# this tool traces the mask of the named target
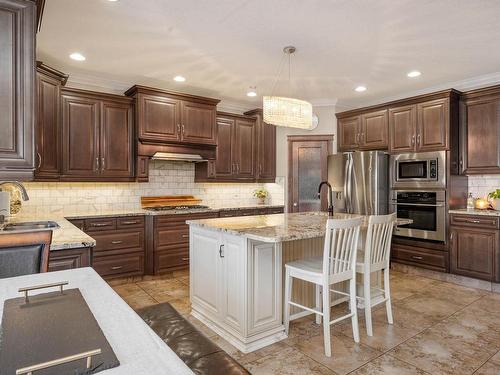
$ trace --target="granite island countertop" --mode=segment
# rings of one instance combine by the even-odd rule
[[[466,209],[450,209],[448,212],[451,214],[473,215],[486,216],[493,216],[500,217],[500,211],[498,211],[490,209],[485,210],[473,209],[472,210]]]
[[[188,224],[246,237],[255,240],[265,242],[284,242],[288,241],[321,237],[325,235],[326,222],[329,217],[326,212],[305,212],[303,213],[296,213],[252,216],[244,217],[220,218],[211,219],[193,220],[187,221]],[[368,216],[353,214],[335,213],[333,219],[345,219],[358,217],[362,216],[365,217],[362,227],[366,228],[368,224]],[[397,219],[396,225],[402,225],[409,224],[413,221],[404,219]]]

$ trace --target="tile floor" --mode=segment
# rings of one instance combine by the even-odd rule
[[[277,374],[281,375],[324,374],[334,375],[353,374],[359,375],[384,374],[404,375],[409,374],[451,374],[500,375],[500,295],[417,276],[394,272],[390,275],[393,300],[394,325],[387,325],[384,306],[378,306],[373,314],[374,326],[374,337],[366,337],[363,313],[359,317],[362,343],[354,344],[350,321],[332,327],[333,357],[324,357],[322,327],[315,324],[311,316],[292,322],[289,337],[283,341],[249,354],[243,354],[200,322],[190,316],[189,289],[189,277],[187,271],[179,271],[165,276],[131,280],[121,280],[110,282],[114,289],[133,309],[168,301],[217,344],[254,374]],[[333,314],[339,314],[346,306],[333,307]]]

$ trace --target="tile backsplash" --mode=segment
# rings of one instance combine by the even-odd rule
[[[469,176],[469,192],[471,192],[474,198],[483,197],[487,197],[488,193],[493,191],[500,187],[500,175],[478,175],[476,176]]]
[[[140,196],[176,195],[185,194],[192,195],[203,200],[203,204],[216,208],[238,206],[249,206],[257,204],[257,199],[253,197],[253,192],[256,188],[263,187],[267,189],[269,193],[266,203],[279,205],[284,204],[284,178],[278,177],[275,183],[239,183],[194,183],[194,163],[154,161],[150,163],[149,183],[77,183],[55,182],[31,182],[25,184],[30,197],[29,201],[23,202],[23,213],[30,214],[71,214],[92,211],[105,211],[111,209],[129,209],[134,210],[140,208]]]

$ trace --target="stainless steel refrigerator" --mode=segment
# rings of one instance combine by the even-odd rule
[[[384,152],[380,151],[356,151],[354,152],[340,153],[328,156],[328,181],[331,185],[333,191],[334,211],[360,214],[367,215],[380,215],[388,213],[389,159],[388,155]]]

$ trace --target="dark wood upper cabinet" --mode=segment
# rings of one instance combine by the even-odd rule
[[[216,116],[216,106],[219,100],[135,85],[128,90],[124,94],[135,99],[136,109],[135,115],[138,139],[142,142],[207,145],[216,145],[217,141]]]
[[[464,95],[464,110],[462,114],[465,120],[461,124],[462,127],[461,148],[462,153],[461,158],[463,172],[467,174],[477,174],[500,173],[500,86],[472,91]]]
[[[96,93],[82,90],[63,88],[62,93],[62,153],[63,165],[61,179],[69,181],[130,181],[134,175],[133,131],[132,112],[130,99],[113,95]]]
[[[181,109],[181,101],[160,96],[146,95],[141,94],[137,98],[137,108],[136,119],[137,123],[142,125],[137,127],[137,134],[140,139],[155,141],[180,141]]]
[[[416,144],[418,151],[430,151],[447,149],[450,130],[450,120],[449,113],[450,103],[448,98],[444,98],[417,104],[417,122],[418,126],[416,138]]]
[[[359,148],[359,139],[361,131],[361,116],[351,116],[353,117],[341,118],[338,119],[338,129],[339,151],[348,151],[355,150]]]
[[[246,112],[243,115],[256,117],[257,135],[256,142],[257,151],[256,164],[256,179],[260,182],[275,182],[276,178],[276,126],[268,124],[263,121],[263,114],[261,109],[258,109]]]
[[[34,161],[34,124],[35,102],[35,44],[36,22],[36,7],[34,2],[21,0],[0,0],[0,113],[0,180],[9,179],[29,180],[33,179],[35,166]]]
[[[389,111],[390,146],[389,148],[391,152],[412,152],[416,150],[416,134],[417,112],[415,105],[410,105],[394,108],[390,108]]]
[[[232,152],[235,171],[234,176],[239,179],[249,179],[251,180],[255,178],[256,137],[256,123],[255,119],[252,120],[236,119],[234,127],[234,140],[233,142],[234,146]]]
[[[380,149],[387,149],[388,145],[388,110],[382,110],[363,114],[361,117],[361,133],[359,138],[360,140],[360,148],[367,150]]]
[[[133,127],[131,106],[127,103],[117,103],[104,101],[102,104],[102,120],[100,130],[100,135],[101,175],[107,177],[133,177]]]
[[[216,107],[212,105],[182,101],[182,109],[181,140],[186,143],[205,144],[213,145],[217,143],[217,129],[214,125],[216,122]]]
[[[215,172],[215,176],[222,178],[231,178],[234,172],[234,166],[232,157],[233,153],[234,123],[235,123],[234,119],[226,118],[217,118],[218,144],[216,153]]]
[[[61,88],[66,82],[68,77],[67,75],[40,62],[37,62],[37,109],[35,127],[36,166],[35,175],[35,180],[39,181],[46,180],[55,180],[59,179],[61,168],[61,146],[60,105],[60,92]]]

